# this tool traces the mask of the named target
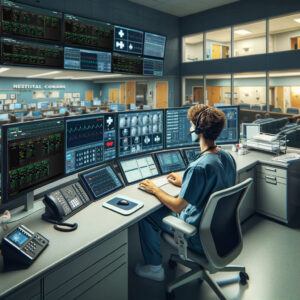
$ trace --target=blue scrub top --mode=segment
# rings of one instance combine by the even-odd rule
[[[216,153],[207,153],[202,155],[195,161],[190,164],[184,173],[183,178],[182,185],[179,196],[188,202],[190,204],[179,214],[179,218],[190,224],[194,225],[198,228],[203,210],[211,194],[215,192],[232,186],[235,184],[236,176],[236,165],[234,159],[229,153],[222,149]]]

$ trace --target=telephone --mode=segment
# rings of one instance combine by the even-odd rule
[[[79,182],[74,182],[58,189],[46,195],[43,201],[45,205],[45,212],[42,216],[42,219],[55,224],[54,229],[62,231],[72,231],[77,229],[77,223],[71,224],[62,222],[89,204],[91,200],[84,190]],[[67,228],[59,227],[58,225],[67,227],[71,228]]]
[[[1,246],[4,264],[5,269],[12,270],[29,267],[45,249],[49,245],[49,240],[39,233],[35,233],[33,232],[23,225],[19,225],[7,234],[2,240]]]

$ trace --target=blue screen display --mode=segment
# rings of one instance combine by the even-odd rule
[[[16,230],[8,236],[8,239],[14,243],[18,246],[21,247],[29,238],[23,233],[17,229],[18,230]]]

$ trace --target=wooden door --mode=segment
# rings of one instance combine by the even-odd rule
[[[229,58],[229,47],[227,46],[222,46],[222,58],[224,59],[225,58]]]
[[[118,103],[119,95],[119,89],[110,89],[109,92],[109,101],[116,103]]]
[[[215,86],[207,86],[207,93],[208,105],[213,106],[215,102],[216,103],[220,103],[221,93],[221,87]]]
[[[277,105],[274,106],[279,107],[280,107],[282,112],[284,112],[284,88],[283,86],[279,86],[278,88],[277,86]]]
[[[203,98],[203,87],[193,87],[193,102],[196,103],[204,103]]]
[[[134,104],[135,102],[135,83],[134,81],[132,82],[126,82],[126,104]]]
[[[220,53],[221,46],[220,45],[212,44],[212,59],[219,59],[221,58]]]
[[[300,108],[300,95],[297,90],[296,94],[295,91],[292,87],[291,89],[291,107],[294,108]],[[300,90],[300,86],[299,88],[296,88]]]
[[[168,82],[157,82],[156,85],[156,108],[167,108],[168,106]]]
[[[121,85],[120,88],[120,93],[121,95],[120,96],[121,104],[125,104],[125,85]]]
[[[89,90],[85,92],[85,100],[89,102],[90,101],[93,99],[93,90]]]

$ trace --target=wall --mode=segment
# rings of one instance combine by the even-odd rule
[[[259,37],[257,38],[245,39],[237,41],[234,42],[234,56],[238,56],[253,55],[257,54],[266,53],[266,38],[264,37]],[[244,48],[249,48],[249,50],[245,52]]]
[[[195,44],[186,44],[184,48],[184,61],[188,62],[197,60],[195,61],[203,60],[203,42]]]
[[[298,31],[294,31],[280,34],[272,35],[273,41],[273,49],[270,48],[270,52],[283,51],[291,50],[291,43],[290,38],[297,37],[295,36],[300,36],[300,30],[296,30]]]

